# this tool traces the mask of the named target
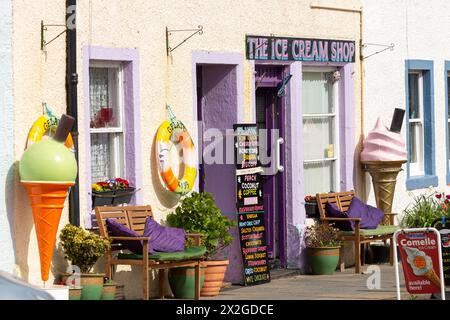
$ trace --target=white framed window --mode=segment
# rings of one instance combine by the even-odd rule
[[[408,121],[409,129],[409,148],[410,170],[410,175],[413,176],[425,175],[424,164],[424,110],[423,105],[424,101],[423,94],[423,75],[421,71],[409,71],[408,76],[409,110],[409,117]]]
[[[121,63],[98,61],[91,61],[89,68],[89,87],[90,109],[91,164],[91,175],[92,183],[110,178],[121,177],[125,177],[124,148],[124,127],[123,72]]]
[[[304,177],[305,195],[314,195],[321,192],[340,191],[339,148],[339,92],[338,88],[339,80],[339,76],[336,72],[338,68],[313,68],[303,67],[302,94],[302,110],[304,159],[303,163],[304,171]]]

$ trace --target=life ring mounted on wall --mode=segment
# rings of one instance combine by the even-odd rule
[[[170,191],[180,196],[185,195],[191,191],[195,182],[196,174],[195,148],[192,139],[183,123],[176,118],[169,106],[167,106],[170,119],[163,122],[158,129],[156,139],[156,157],[158,162],[159,172],[166,188]],[[184,170],[183,177],[179,180],[175,175],[171,166],[170,155],[170,151],[173,144],[180,144],[183,151],[182,163],[184,164]]]
[[[37,142],[41,140],[47,132],[52,133],[50,134],[55,134],[59,121],[59,120],[47,106],[45,107],[44,115],[41,116],[35,121],[30,129],[27,139],[26,148],[30,147],[32,144]],[[65,146],[73,151],[74,151],[74,146],[72,137],[70,132],[65,142]]]

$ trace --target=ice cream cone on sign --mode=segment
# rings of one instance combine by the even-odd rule
[[[441,282],[439,276],[438,276],[433,268],[430,268],[425,274],[424,276],[431,281],[434,285],[440,289],[441,287]]]
[[[402,165],[407,162],[406,147],[402,137],[399,133],[389,131],[382,123],[380,118],[378,118],[376,125],[369,133],[363,143],[363,148],[360,160],[363,170],[367,172],[371,175],[377,206],[380,209],[385,213],[392,213],[392,208],[397,176],[402,169]],[[384,224],[389,224],[389,217],[385,216]]]
[[[64,205],[68,190],[75,183],[27,182],[22,182],[27,191],[31,204],[39,251],[41,268],[41,277],[43,281],[47,281],[49,277],[49,273],[56,237],[61,215]]]

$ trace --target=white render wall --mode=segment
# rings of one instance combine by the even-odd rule
[[[435,189],[442,192],[450,191],[446,184],[446,139],[445,128],[447,119],[445,109],[446,98],[445,94],[444,61],[450,59],[450,42],[448,37],[450,28],[450,1],[444,0],[435,0],[431,1],[421,0],[363,0],[364,20],[363,42],[388,45],[392,43],[396,46],[393,51],[389,50],[373,56],[364,61],[364,120],[363,129],[365,136],[374,126],[379,115],[386,126],[390,126],[394,108],[406,108],[405,89],[405,59],[411,59],[432,60],[434,64],[434,103],[435,135],[435,166],[440,185]],[[424,193],[426,189],[413,190],[411,194],[406,189],[406,163],[403,170],[398,176],[392,211],[401,214],[403,210],[412,200],[412,194],[416,195]],[[366,188],[369,204],[376,204],[369,174],[366,174]],[[363,50],[364,57],[383,48],[381,47],[369,46]],[[406,119],[404,119],[401,133],[406,140]]]

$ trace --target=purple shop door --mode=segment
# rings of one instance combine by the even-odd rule
[[[226,129],[233,129],[233,124],[237,123],[237,102],[236,67],[231,65],[202,65],[197,67],[197,90],[198,106],[199,134],[202,159],[199,172],[199,191],[209,192],[214,196],[217,206],[221,209],[222,214],[236,221],[236,177],[235,173],[233,137],[229,136],[231,143],[231,154],[226,155]],[[223,255],[231,261],[225,276],[225,281],[236,283],[243,283],[243,267],[237,228],[233,228],[230,232],[234,239],[233,243],[226,249]],[[217,137],[218,133],[222,133],[222,137]],[[211,157],[217,163],[211,163]],[[211,132],[214,137],[210,138]]]
[[[266,237],[268,257],[273,260],[275,266],[286,267],[286,257],[285,253],[286,243],[286,236],[285,195],[285,173],[276,168],[277,149],[279,148],[280,165],[284,165],[284,144],[277,144],[277,139],[284,137],[284,97],[277,97],[277,86],[283,78],[284,73],[282,68],[278,67],[257,67],[257,75],[262,80],[259,84],[260,87],[256,90],[256,121],[260,129],[266,129],[266,144],[261,143],[260,152],[260,157],[266,156],[271,159],[269,164],[261,163],[265,169],[265,173],[262,178],[264,197],[264,214],[266,229]],[[268,150],[263,150],[265,145]]]

